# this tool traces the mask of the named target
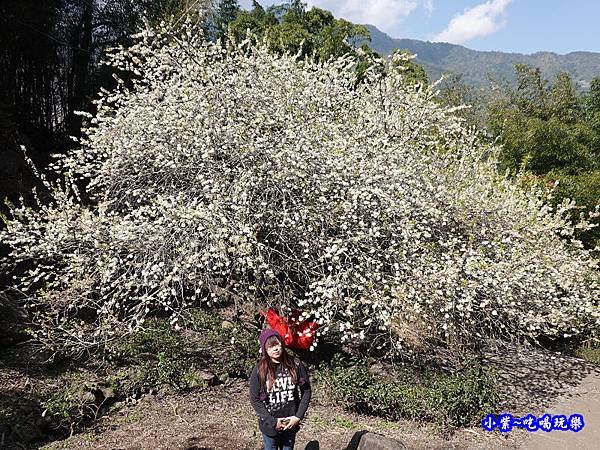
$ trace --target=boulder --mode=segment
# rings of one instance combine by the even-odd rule
[[[199,374],[200,378],[209,386],[214,386],[218,384],[219,384],[219,379],[216,375],[209,371],[201,371]]]
[[[400,441],[379,434],[366,431],[360,431],[355,433],[345,450],[406,450],[409,448]]]
[[[222,320],[221,327],[224,329],[232,329],[234,326],[233,322],[226,320],[224,320],[223,322]]]

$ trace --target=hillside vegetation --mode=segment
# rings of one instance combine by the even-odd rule
[[[429,42],[411,39],[398,39],[392,38],[372,25],[365,25],[370,34],[371,41],[369,45],[372,49],[382,55],[391,55],[395,49],[404,49],[417,55],[417,62],[426,68],[430,80],[436,80],[443,74],[453,73],[462,75],[465,82],[476,87],[487,86],[490,77],[501,80],[506,79],[516,81],[514,69],[515,64],[523,64],[539,68],[543,77],[547,79],[552,79],[560,73],[565,72],[569,74],[579,88],[585,89],[589,88],[592,79],[600,74],[600,54],[591,52],[573,52],[563,55],[550,52],[537,52],[529,55],[494,51],[476,51],[456,44]]]

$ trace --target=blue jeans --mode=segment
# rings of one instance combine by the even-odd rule
[[[263,437],[264,446],[264,450],[293,450],[294,447],[296,431],[286,430],[287,431],[278,432],[276,437],[272,437],[262,433]]]

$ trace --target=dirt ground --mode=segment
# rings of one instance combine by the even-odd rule
[[[600,445],[600,377],[596,374],[590,374],[576,387],[571,391],[559,397],[548,413],[553,414],[569,415],[573,413],[578,413],[584,415],[585,427],[578,433],[567,432],[533,433],[527,436],[522,447],[531,450],[560,449],[598,449]]]
[[[486,357],[499,376],[498,387],[505,400],[497,406],[495,413],[510,413],[518,417],[530,413],[539,416],[544,413],[569,415],[577,412],[585,416],[585,429],[576,434],[571,432],[530,433],[517,429],[506,434],[486,432],[480,427],[458,430],[448,438],[433,424],[405,420],[394,422],[344,411],[342,407],[327,403],[324,393],[315,388],[307,416],[297,436],[296,450],[341,450],[347,447],[355,433],[366,430],[399,440],[410,449],[597,449],[600,441],[600,367],[586,363],[582,360],[528,347],[506,345],[486,350]],[[145,396],[134,404],[115,407],[85,432],[61,441],[55,441],[41,448],[46,449],[107,449],[258,450],[262,447],[255,414],[249,403],[247,381],[232,380],[223,385],[176,394],[161,393]],[[0,368],[0,396],[16,396],[26,401],[28,392],[35,391],[35,383],[52,381],[46,373],[42,379],[40,374]]]
[[[507,346],[489,353],[489,361],[496,366],[500,379],[500,389],[509,399],[499,406],[497,413],[507,412],[516,416],[531,413],[539,415],[545,412],[565,414],[580,413],[586,417],[586,431],[576,434],[571,432],[533,433],[517,430],[506,434],[486,432],[479,427],[457,430],[451,437],[444,437],[434,425],[408,421],[388,422],[381,419],[347,412],[338,406],[326,404],[322,394],[315,390],[308,415],[297,436],[296,450],[344,450],[355,433],[364,430],[376,432],[398,440],[411,449],[546,449],[561,448],[596,449],[599,442],[600,420],[600,372],[597,367],[585,363],[581,360],[529,348]],[[223,385],[183,394],[145,396],[136,406],[126,406],[104,418],[88,432],[48,445],[43,449],[108,449],[257,450],[262,448],[255,415],[249,403],[247,383],[241,379]]]
[[[102,420],[100,425],[84,434],[44,447],[46,449],[169,449],[196,450],[205,449],[258,450],[263,447],[254,412],[249,404],[247,384],[241,380],[229,384],[193,393],[165,397],[149,396],[133,408],[126,408]],[[444,439],[434,426],[407,421],[390,423],[380,419],[349,413],[338,407],[323,405],[316,391],[308,415],[297,436],[296,449],[324,450],[345,448],[355,432],[363,430],[376,431],[405,443],[411,449],[517,448],[516,436],[503,437],[498,434],[489,434],[477,429],[461,430],[448,440]]]

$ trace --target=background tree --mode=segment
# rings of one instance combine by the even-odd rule
[[[551,187],[558,181],[552,202],[556,203],[567,198],[575,200],[582,208],[573,212],[573,218],[578,220],[580,213],[588,214],[593,212],[600,199],[600,130],[596,104],[598,84],[593,82],[589,93],[578,94],[569,76],[565,73],[557,74],[552,84],[541,78],[539,69],[517,64],[516,69],[518,82],[516,88],[504,87],[504,93],[488,106],[488,128],[503,145],[503,150],[500,155],[500,169],[514,171],[522,170],[531,172],[535,180],[541,181]],[[577,234],[587,246],[592,247],[600,243],[600,232],[598,228]]]
[[[182,14],[187,14],[192,17],[197,17],[215,9],[217,0],[146,0],[146,13],[151,24],[156,25],[162,20],[169,21],[172,17],[176,20],[180,18]]]
[[[226,36],[229,24],[235,19],[240,10],[240,8],[237,0],[220,0],[218,6],[217,10],[216,23],[216,37],[219,38]]]
[[[547,89],[548,81],[542,78],[540,69],[523,64],[515,64],[515,70],[517,79],[516,83],[517,85],[516,89],[509,90],[510,100],[512,104],[529,117],[535,117],[543,120],[548,118],[549,111],[548,104],[548,93]]]
[[[175,15],[213,8],[212,0],[56,0],[41,1],[27,0],[21,1],[1,0],[0,5],[0,25],[3,31],[0,35],[0,99],[1,111],[0,156],[5,162],[0,169],[0,197],[14,199],[31,185],[30,174],[18,145],[24,144],[33,160],[42,168],[49,162],[49,154],[65,151],[73,144],[67,136],[80,136],[82,119],[75,111],[93,111],[92,100],[101,87],[112,89],[116,81],[101,63],[106,48],[130,44],[130,36],[144,26],[144,20],[155,23]]]
[[[593,79],[590,85],[590,91],[587,100],[587,107],[590,113],[595,113],[600,112],[600,76]]]
[[[581,101],[578,97],[576,92],[575,87],[569,74],[565,72],[557,74],[553,82],[548,95],[548,107],[550,116],[558,119],[564,123],[572,125],[581,117]]]
[[[394,55],[398,54],[401,57],[396,59],[396,63],[392,57],[392,69],[397,70],[401,73],[406,84],[410,86],[418,86],[418,90],[428,85],[428,78],[424,67],[417,63],[415,63],[413,57],[408,50],[399,49],[394,52]]]
[[[34,0],[13,1],[1,0],[0,6],[0,111],[0,198],[14,200],[28,192],[35,183],[32,173],[25,161],[19,145],[26,145],[32,158],[43,166],[47,164],[49,152],[65,144],[66,118],[69,114],[69,82],[72,72],[65,64],[65,56],[73,51],[68,35],[62,32],[62,25],[67,4],[64,0],[51,0],[42,3]],[[6,211],[3,201],[0,205],[0,212]],[[5,225],[0,221],[0,228]]]
[[[448,74],[439,86],[439,93],[436,100],[442,105],[454,107],[463,106],[467,106],[466,108],[458,110],[455,113],[464,119],[469,126],[472,126],[486,133],[488,114],[488,106],[494,94],[493,90],[478,89],[464,82],[462,74]]]
[[[0,102],[10,109],[13,119],[22,126],[21,130],[33,134],[43,130],[51,130],[57,127],[64,116],[64,105],[60,104],[61,84],[65,82],[64,72],[60,72],[55,69],[61,65],[61,50],[70,44],[55,34],[61,19],[64,6],[64,0],[51,0],[41,3],[34,0],[24,0],[19,2],[5,1],[0,2],[0,25],[3,31],[0,35]]]
[[[531,170],[537,176],[555,169],[561,169],[573,172],[592,169],[596,164],[591,148],[592,132],[581,109],[571,81],[567,74],[559,74],[550,87],[547,80],[542,79],[539,70],[523,65],[516,65],[518,82],[515,90],[505,86],[507,93],[490,105],[489,126],[494,135],[499,137],[504,146],[505,151],[502,156],[502,168]]]
[[[353,24],[343,19],[335,19],[331,12],[317,8],[306,11],[305,6],[301,1],[270,6],[266,11],[255,1],[251,12],[241,11],[230,25],[230,31],[238,42],[244,39],[249,28],[258,41],[266,37],[270,49],[279,54],[287,52],[295,53],[300,52],[302,57],[314,57],[320,61],[350,53],[356,53],[352,44],[369,39],[369,33],[365,26]]]

